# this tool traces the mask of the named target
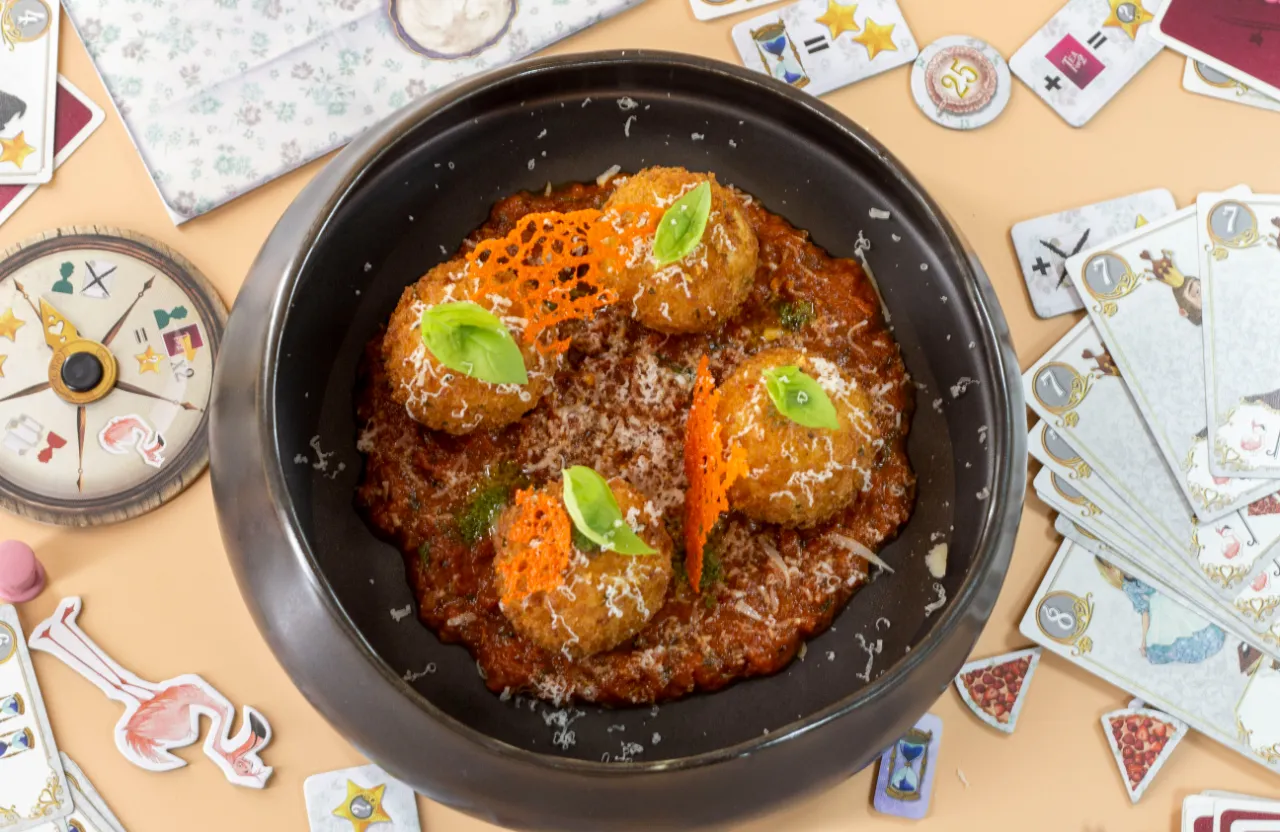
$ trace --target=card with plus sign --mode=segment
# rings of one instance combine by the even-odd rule
[[[1023,45],[1009,61],[1010,70],[1073,127],[1083,126],[1132,80],[1163,47],[1152,35],[1154,15],[1159,11],[1162,0],[1071,0]]]
[[[1011,234],[1020,267],[1036,314],[1042,318],[1050,318],[1084,307],[1065,270],[1065,261],[1071,256],[1131,230],[1147,221],[1153,221],[1173,213],[1177,209],[1172,195],[1167,189],[1154,189],[1020,222],[1012,227]]]

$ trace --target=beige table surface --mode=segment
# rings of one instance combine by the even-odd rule
[[[318,715],[291,684],[253,625],[238,593],[220,540],[208,476],[165,507],[139,519],[92,531],[65,530],[0,516],[0,535],[32,543],[50,573],[49,588],[19,610],[26,628],[43,619],[64,594],[85,597],[82,624],[119,662],[154,681],[187,672],[199,672],[235,702],[256,705],[272,722],[275,737],[264,755],[277,772],[264,792],[236,788],[194,748],[180,753],[194,764],[172,773],[150,774],[123,761],[111,739],[120,708],[48,655],[34,657],[58,744],[80,764],[131,831],[306,830],[302,782],[310,774],[363,763],[362,757]],[[1152,187],[1169,187],[1182,206],[1199,192],[1246,181],[1257,191],[1280,192],[1279,115],[1194,95],[1181,90],[1182,57],[1166,51],[1084,129],[1071,129],[1017,80],[1009,108],[996,122],[971,134],[944,130],[923,117],[910,96],[905,66],[825,97],[887,144],[952,215],[981,257],[999,294],[1024,368],[1066,331],[1076,315],[1041,321],[1032,313],[1012,250],[1008,229],[1016,221]],[[1280,778],[1194,732],[1184,741],[1138,807],[1130,805],[1097,720],[1129,699],[1126,694],[1047,654],[1033,682],[1016,735],[1005,737],[980,724],[950,691],[932,709],[946,721],[931,815],[919,825],[932,831],[999,829],[1140,831],[1176,829],[1182,797],[1203,789],[1228,789],[1280,798]],[[256,252],[280,214],[322,163],[312,164],[178,229],[172,226],[73,28],[63,25],[60,70],[109,112],[106,123],[0,230],[0,249],[57,225],[103,224],[127,227],[160,239],[192,259],[231,303]],[[684,0],[650,0],[644,5],[554,47],[553,52],[643,47],[696,52],[737,63],[728,35],[731,26],[751,13],[699,24]],[[1008,56],[1057,9],[1059,0],[901,0],[919,43],[958,33],[981,36]],[[1047,509],[1031,497],[1003,593],[974,655],[985,656],[1024,646],[1016,626],[1057,545]],[[745,832],[906,828],[910,823],[878,815],[869,808],[873,767],[836,788],[740,827]],[[422,827],[430,832],[476,832],[493,827],[421,798]]]

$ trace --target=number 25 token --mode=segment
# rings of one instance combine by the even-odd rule
[[[956,35],[939,39],[922,50],[913,65],[911,80],[912,93],[917,104],[927,117],[944,127],[963,130],[978,128],[993,121],[1007,106],[1011,92],[1011,75],[1006,61],[994,48],[979,39]]]

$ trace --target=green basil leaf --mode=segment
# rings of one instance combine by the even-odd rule
[[[648,546],[627,524],[615,497],[606,480],[591,468],[583,466],[574,466],[563,470],[563,495],[566,508],[576,528],[582,535],[602,548],[629,555],[655,554],[656,550]]]
[[[474,302],[443,302],[424,311],[420,324],[421,334],[427,348],[439,363],[468,376],[495,384],[527,384],[528,378],[523,356],[518,346],[501,320]]]
[[[805,427],[837,429],[839,424],[835,408],[827,394],[816,380],[804,373],[796,366],[782,366],[769,369],[763,373],[766,389],[777,410],[785,417]]]
[[[709,181],[704,181],[675,202],[664,212],[657,229],[653,245],[653,254],[660,267],[678,261],[693,251],[702,237],[709,217],[711,206],[711,187]]]

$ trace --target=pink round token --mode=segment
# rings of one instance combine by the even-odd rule
[[[17,540],[7,540],[0,543],[0,600],[12,603],[19,603],[31,600],[43,590],[46,580],[45,570],[29,545]]]

